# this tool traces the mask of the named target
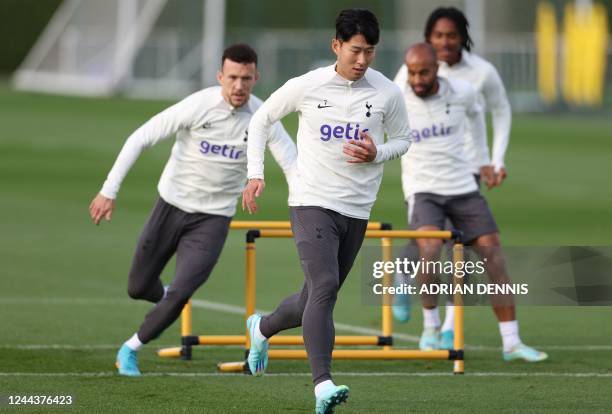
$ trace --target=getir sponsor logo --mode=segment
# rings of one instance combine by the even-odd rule
[[[446,136],[452,135],[456,129],[456,127],[450,126],[445,126],[442,122],[438,125],[434,125],[420,129],[411,129],[411,137],[413,138],[414,142],[418,142],[424,139],[435,137]]]
[[[236,146],[220,145],[212,144],[205,140],[200,142],[200,147],[199,151],[203,154],[214,154],[222,156],[227,158],[234,159],[238,159],[244,152],[240,150],[236,150]]]
[[[321,135],[320,139],[325,142],[329,141],[332,137],[333,138],[339,139],[358,140],[362,139],[359,137],[360,129],[360,124],[352,125],[350,122],[345,125],[331,125],[325,124],[321,125],[320,130]],[[366,128],[360,131],[363,132],[367,132],[369,128]]]

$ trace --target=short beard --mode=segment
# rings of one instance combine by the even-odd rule
[[[424,85],[426,88],[424,92],[420,93],[418,93],[413,89],[414,94],[422,98],[425,97],[430,96],[435,85],[435,82],[432,82],[434,83],[428,85]]]

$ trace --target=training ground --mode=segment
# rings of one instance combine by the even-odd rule
[[[170,151],[171,139],[144,153],[128,176],[119,195],[113,221],[96,227],[88,219],[88,205],[101,185],[126,137],[140,124],[170,103],[64,98],[11,92],[5,85],[0,86],[0,260],[2,264],[0,302],[0,395],[74,395],[73,412],[310,413],[314,405],[309,369],[305,361],[270,361],[269,374],[262,378],[215,372],[218,361],[240,361],[244,351],[238,347],[195,347],[192,361],[157,358],[157,348],[179,345],[179,323],[140,352],[141,379],[118,377],[113,366],[117,347],[136,330],[151,305],[130,300],[126,294],[127,274],[137,237],[156,198],[156,184]],[[465,309],[466,375],[454,377],[448,361],[334,361],[335,381],[351,386],[351,399],[337,413],[472,412],[610,412],[612,405],[612,308],[519,307],[518,314],[523,340],[549,353],[550,360],[537,364],[502,362],[498,327],[489,307]],[[509,177],[503,187],[486,193],[507,246],[612,245],[611,194],[610,188],[612,143],[609,118],[562,115],[515,115],[507,160]],[[233,231],[210,281],[194,296],[194,332],[201,334],[243,334],[244,231]],[[290,239],[258,240],[257,309],[270,310],[286,295],[300,288],[302,280],[294,247]],[[380,325],[380,308],[361,305],[360,258],[340,295],[335,314],[338,334],[372,334]],[[371,220],[392,222],[397,230],[406,226],[397,160],[386,165],[384,182]],[[267,188],[260,202],[259,220],[288,220],[285,182],[271,155],[267,157]],[[414,348],[421,329],[420,312],[415,312],[411,323],[395,326],[396,347]],[[296,133],[296,117],[285,120],[289,132]],[[165,283],[172,279],[172,262],[163,274]],[[240,211],[236,219],[250,219]],[[4,405],[0,411],[13,412]]]

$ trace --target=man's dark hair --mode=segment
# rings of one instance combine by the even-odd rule
[[[221,66],[223,66],[224,61],[228,59],[234,62],[243,64],[254,63],[257,65],[258,58],[256,53],[249,45],[245,44],[235,44],[226,48],[223,53],[221,61]]]
[[[364,36],[369,45],[376,45],[379,41],[380,30],[378,21],[375,15],[370,11],[366,9],[346,9],[341,11],[336,20],[336,33],[335,38],[342,41],[348,41],[354,36],[360,34]]]
[[[462,47],[470,52],[473,42],[469,34],[469,23],[463,12],[453,7],[441,7],[434,10],[430,15],[426,23],[424,34],[425,39],[428,43],[434,27],[438,20],[442,18],[446,18],[454,22],[457,29],[462,39]]]

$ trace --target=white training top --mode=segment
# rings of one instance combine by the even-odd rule
[[[471,171],[471,163],[465,152],[465,127],[470,124],[472,132],[469,138],[474,140],[476,150],[478,167],[490,164],[486,142],[486,128],[481,108],[478,102],[476,91],[466,82],[456,79],[451,80],[439,77],[439,89],[437,93],[425,98],[417,97],[408,84],[403,83],[403,91],[410,122],[413,147],[402,158],[402,185],[406,201],[412,194],[425,192],[443,195],[457,195],[477,191],[478,187]]]
[[[220,85],[198,91],[156,115],[130,135],[118,156],[100,192],[103,196],[115,199],[121,184],[130,169],[143,150],[176,133],[176,141],[158,184],[159,194],[166,202],[188,213],[206,213],[230,217],[235,214],[236,202],[246,183],[246,154],[249,123],[253,114],[262,103],[260,99],[252,95],[247,103],[241,107],[234,108],[223,99]],[[272,153],[289,180],[297,155],[295,144],[279,122],[270,129],[269,142]]]
[[[457,78],[468,82],[477,90],[479,97],[479,102],[484,109],[492,113],[493,135],[492,163],[496,171],[505,166],[504,161],[506,150],[508,146],[510,134],[512,115],[511,109],[503,83],[495,67],[489,62],[477,55],[471,53],[466,50],[461,51],[461,60],[450,67],[446,62],[439,62],[438,75],[448,78]],[[472,173],[478,173],[478,168],[476,160],[476,150],[472,145],[473,140],[467,138],[466,143],[466,151],[472,160]],[[395,78],[395,82],[399,84],[406,83],[408,77],[406,65],[402,65]],[[470,135],[469,127],[465,134]]]
[[[291,79],[269,97],[253,117],[249,126],[248,161],[248,178],[264,178],[264,152],[267,134],[273,124],[290,112],[298,112],[299,116],[297,170],[295,182],[289,198],[289,206],[320,206],[352,218],[368,219],[382,179],[384,161],[399,157],[407,151],[410,145],[409,127],[402,95],[397,86],[378,71],[367,69],[363,77],[355,81],[348,81],[336,73],[334,64],[314,70],[296,78]],[[351,157],[342,153],[343,145],[353,140],[358,140],[360,131],[367,132],[377,146],[377,156],[373,162],[352,164],[347,162]]]

